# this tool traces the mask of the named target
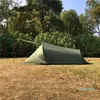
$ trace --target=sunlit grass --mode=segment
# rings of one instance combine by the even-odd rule
[[[0,94],[1,100],[99,100],[100,98],[100,58],[86,58],[87,61],[91,63],[92,64],[84,65],[38,65],[26,64],[22,62],[27,58],[21,59],[23,58],[18,58],[16,59],[0,59]],[[95,90],[88,90],[92,88]],[[80,90],[83,89],[84,91]]]

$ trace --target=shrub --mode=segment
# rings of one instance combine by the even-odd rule
[[[77,36],[75,40],[76,42],[75,41],[76,48],[80,49],[84,56],[86,56],[90,57],[91,55],[91,57],[96,56],[96,57],[100,56],[100,37],[96,37],[91,35],[79,35],[81,36]]]
[[[16,57],[27,56],[28,56],[35,51],[36,48],[35,45],[34,45],[20,41],[17,41],[17,37],[18,39],[19,37],[23,39],[29,40],[30,39],[31,41],[32,38],[27,34],[23,35],[25,34],[18,33],[14,33],[16,34],[4,34],[1,36],[0,34],[0,57],[13,57],[14,55],[14,50],[16,54]],[[15,47],[15,51],[14,49]]]
[[[59,46],[71,48],[75,48],[74,42],[70,36],[71,35],[69,35],[65,33],[55,32],[51,32],[53,33],[48,33],[40,34],[37,36],[36,37],[34,41],[37,47],[39,47],[43,41],[44,42],[45,42]]]
[[[14,46],[16,46],[16,57],[27,56],[31,55],[36,49],[36,47],[39,47],[43,41],[44,42],[45,42],[59,46],[71,48],[75,48],[80,49],[83,55],[86,56],[91,57],[95,56],[96,57],[100,57],[100,37],[96,37],[91,35],[80,35],[73,39],[72,40],[71,36],[65,33],[55,32],[51,32],[53,33],[49,33],[39,34],[38,37],[37,35],[33,41],[33,38],[28,34],[17,33],[13,34],[6,34],[0,35],[0,58],[1,56],[4,57],[13,57],[14,55]],[[32,41],[36,44],[33,45],[29,43],[21,41],[17,41],[16,39],[18,38],[24,39],[27,40]]]
[[[15,39],[14,40],[13,36],[10,35],[5,33],[6,34],[1,35],[0,38],[0,56],[5,56],[3,57],[8,56],[9,56],[8,52],[12,52],[12,46]]]

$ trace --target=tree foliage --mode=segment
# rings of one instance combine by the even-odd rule
[[[93,22],[91,23],[93,23],[91,28],[95,31],[93,32],[96,33],[100,36],[100,0],[87,0],[87,4],[86,15],[87,15],[89,20]]]
[[[59,15],[61,13],[62,9],[62,1],[60,0],[27,0],[28,5],[32,5],[37,4],[39,9],[37,10],[40,10],[41,14],[42,13],[41,17],[46,15],[50,15],[52,13],[56,13],[54,14]]]
[[[40,31],[41,33],[41,25],[40,21],[36,16],[34,19],[34,15],[35,17],[37,13],[35,11],[34,13],[30,12],[15,12],[15,15],[10,17],[10,22],[12,23],[9,23],[9,31],[12,33],[17,32],[27,34],[27,33],[33,36],[33,37],[37,35],[37,33],[38,35]]]
[[[0,21],[3,22],[1,21],[6,20],[6,29],[5,30],[8,34],[8,30],[9,18],[11,14],[11,9],[16,6],[18,6],[17,0],[16,1],[14,0],[0,0]]]
[[[65,31],[73,36],[75,36],[81,34],[82,34],[82,30],[81,32],[82,26],[79,20],[79,16],[78,16],[76,11],[74,10],[68,10],[70,11],[66,11],[62,12],[60,17],[63,22],[65,27]]]
[[[92,27],[91,29],[92,22],[87,18],[89,17],[83,14],[82,13],[79,17],[79,20],[82,26],[82,29],[80,30],[82,30],[84,34],[94,34],[94,31]]]
[[[89,34],[84,34],[86,35],[81,35],[77,36],[75,40],[75,44],[76,48],[80,49],[83,55],[86,56],[90,57],[91,55],[91,57],[96,56],[98,56],[96,57],[100,56],[100,37],[95,37]]]
[[[39,47],[43,41],[42,40],[42,35],[44,38],[44,42],[45,42],[59,46],[73,48],[75,48],[74,42],[75,42],[71,37],[71,36],[65,33],[58,32],[56,31],[57,32],[53,32],[50,34],[46,33],[42,34],[40,34],[37,36],[36,37],[34,41],[35,41],[37,47]]]
[[[51,32],[57,30],[62,31],[63,27],[62,26],[62,22],[59,18],[59,16],[62,10],[62,2],[59,0],[48,0],[50,1],[42,0],[43,1],[39,0],[27,0],[27,5],[19,7],[14,7],[14,9],[10,12],[12,12],[12,16],[10,17],[10,21],[11,21],[9,25],[9,28],[12,33],[15,31],[21,32],[22,33],[26,33],[24,34],[28,33],[33,35],[31,36],[35,37],[37,34],[47,32]],[[54,3],[56,3],[56,5],[51,5]]]
[[[25,55],[33,53],[36,47],[40,46],[42,42],[46,42],[63,47],[76,48],[80,49],[84,55],[85,56],[100,56],[100,38],[98,37],[93,36],[93,34],[98,33],[100,36],[100,0],[87,0],[86,5],[87,5],[85,14],[78,15],[76,11],[71,9],[72,10],[66,10],[62,12],[63,7],[62,6],[62,0],[26,0],[26,5],[20,5],[16,2],[14,2],[18,0],[0,0],[0,21],[6,20],[6,27],[3,27],[7,30],[5,33],[0,35],[0,51],[3,57],[4,56],[11,56],[12,52],[14,51],[13,48],[15,41],[16,43],[17,48],[16,52],[17,56],[21,56],[22,49],[22,47],[25,52]],[[16,41],[17,38],[20,38],[32,41],[36,42],[35,43],[35,45],[28,44],[21,41]],[[0,28],[0,33],[4,33],[4,30],[2,26]],[[14,33],[12,34],[5,34],[7,33]]]
[[[17,38],[21,38],[27,40],[32,40],[32,37],[28,34],[17,33],[13,34],[8,34],[4,33],[6,34],[0,35],[0,57],[12,57],[16,56],[17,57],[28,56],[32,54],[30,53],[34,53],[32,52],[36,49],[35,45],[30,45],[32,44],[21,42],[23,41],[18,41]]]

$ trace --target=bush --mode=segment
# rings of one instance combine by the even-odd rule
[[[36,48],[35,45],[34,45],[20,41],[17,41],[17,38],[20,38],[28,40],[31,39],[29,40],[33,39],[27,34],[23,35],[25,34],[18,33],[14,33],[16,34],[4,34],[1,36],[0,34],[0,57],[13,57],[15,52],[16,54],[15,53],[16,57],[27,56],[28,56],[35,51]]]
[[[10,35],[5,33],[6,34],[0,35],[0,56],[6,57],[4,56],[9,56],[8,52],[12,52],[12,46],[15,39]]]
[[[53,33],[48,33],[40,34],[37,36],[36,37],[34,41],[37,47],[39,47],[40,46],[42,42],[45,42],[59,46],[71,48],[75,48],[74,42],[70,36],[71,35],[69,35],[65,33],[55,32],[51,32]],[[42,40],[43,40],[44,41],[42,41]]]
[[[81,36],[77,36],[75,40],[76,42],[75,41],[76,48],[80,49],[84,56],[91,57],[96,56],[94,57],[99,57],[100,55],[100,37],[96,37],[91,35],[79,35]]]
[[[16,46],[16,51],[17,55],[15,55],[19,57],[20,56],[27,56],[27,57],[31,55],[36,49],[36,46],[32,44],[19,40],[17,40],[18,38],[21,39],[32,41],[33,37],[28,34],[19,33],[16,33],[12,34],[15,39],[16,37],[16,42],[15,40]]]
[[[59,46],[71,48],[75,48],[80,49],[83,55],[86,56],[91,57],[95,56],[96,57],[100,57],[100,37],[95,37],[91,35],[80,35],[73,39],[72,40],[71,36],[65,33],[55,32],[53,32],[51,33],[38,34],[40,35],[36,36],[34,40],[33,39],[30,35],[26,34],[19,33],[11,34],[6,34],[0,35],[0,57],[13,57],[14,55],[14,48],[16,45],[15,53],[16,51],[16,57],[27,56],[27,57],[31,55],[36,49],[36,48],[40,46],[42,42],[45,42]],[[35,44],[34,45],[26,42],[20,41],[15,40],[18,38],[24,39],[26,40],[33,41]]]

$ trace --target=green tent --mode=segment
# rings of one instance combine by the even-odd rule
[[[28,59],[24,62],[28,63],[41,64],[82,64],[87,63],[82,56],[80,50],[76,49],[73,49],[62,47],[57,46],[46,43],[42,43],[42,44]]]

